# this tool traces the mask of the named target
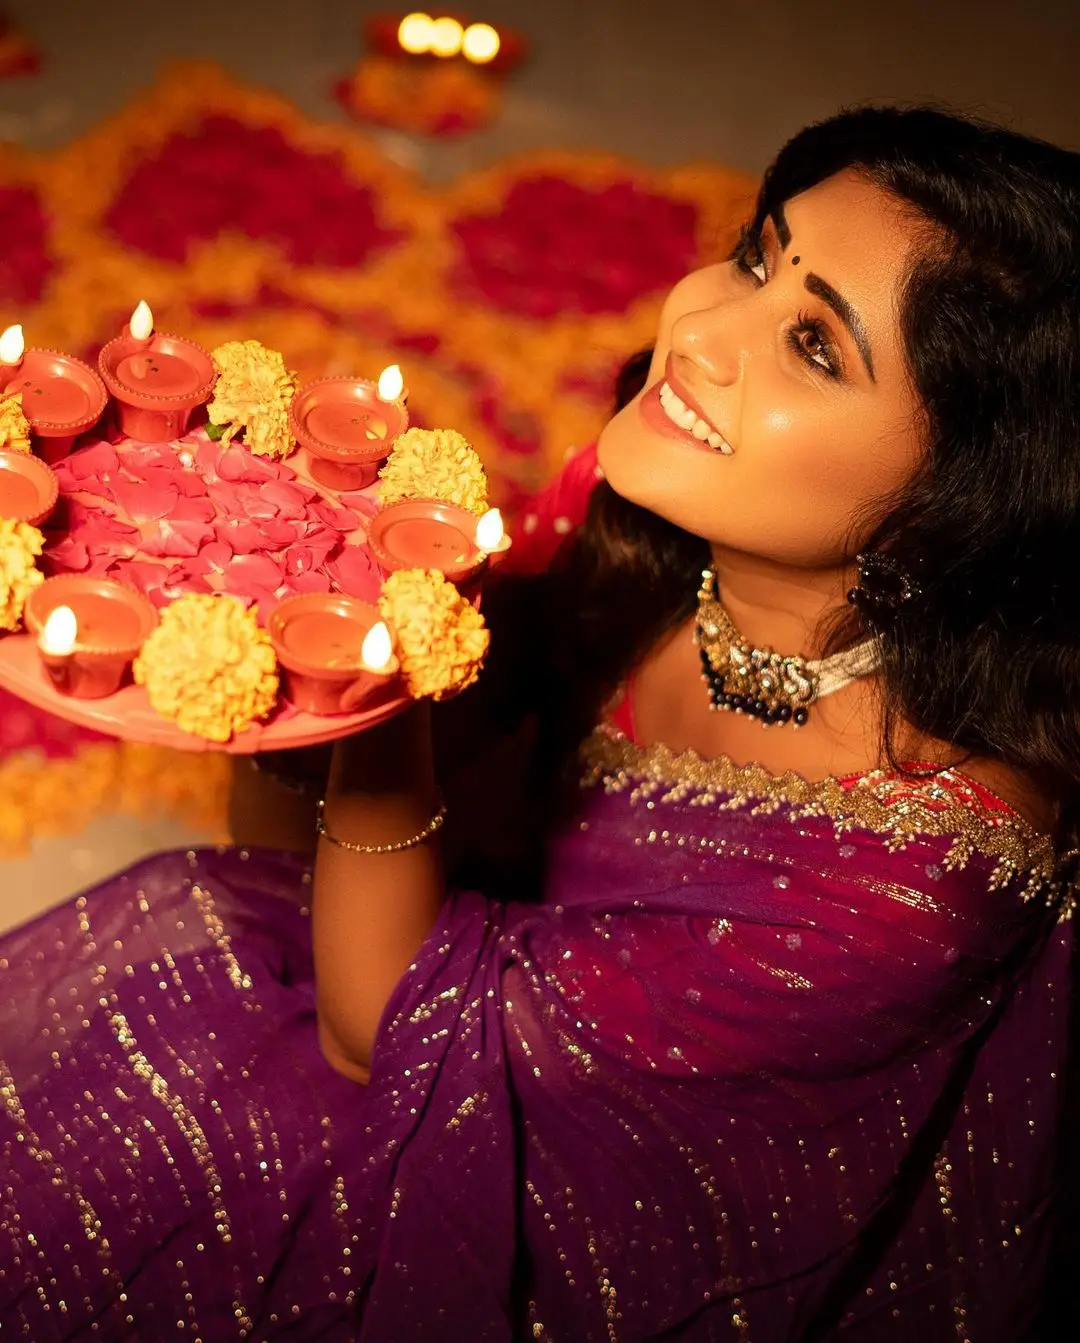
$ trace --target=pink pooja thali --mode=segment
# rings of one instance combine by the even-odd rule
[[[306,450],[301,449],[284,462],[254,456],[243,444],[214,442],[201,429],[172,442],[96,441],[84,446],[54,465],[60,495],[51,516],[40,524],[47,543],[39,565],[48,576],[75,575],[114,580],[139,592],[158,610],[184,593],[228,593],[257,605],[261,622],[286,598],[312,594],[341,594],[370,608],[377,602],[383,575],[366,542],[368,522],[377,510],[374,487],[340,495],[314,479]],[[32,704],[75,723],[129,740],[190,750],[214,749],[243,754],[328,742],[386,719],[410,702],[399,681],[392,680],[367,695],[359,711],[319,715],[293,707],[282,695],[273,714],[222,744],[189,733],[151,708],[145,689],[129,682],[105,698],[78,698],[57,687],[46,668],[34,633],[24,631],[0,636],[0,685]]]

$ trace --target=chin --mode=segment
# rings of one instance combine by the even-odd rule
[[[636,398],[612,418],[603,428],[597,440],[597,460],[606,481],[617,494],[631,502],[651,508],[649,483],[655,487],[656,461],[650,463],[647,445],[640,442],[643,436],[637,424],[638,412]]]
[[[620,497],[661,517],[679,528],[700,535],[694,513],[700,511],[700,498],[710,496],[712,490],[682,450],[673,451],[670,443],[642,426],[636,397],[604,427],[597,440],[597,460],[607,483]]]

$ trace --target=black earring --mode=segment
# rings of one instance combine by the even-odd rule
[[[905,604],[919,595],[919,588],[905,568],[891,556],[882,552],[864,552],[857,555],[858,585],[848,592],[847,599],[866,619],[879,622]]]

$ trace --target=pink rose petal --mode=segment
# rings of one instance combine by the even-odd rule
[[[246,518],[233,516],[223,518],[219,517],[213,524],[213,532],[217,540],[228,545],[235,554],[247,554],[264,551],[267,547],[260,525]]]
[[[272,592],[281,585],[283,577],[280,566],[265,555],[254,554],[236,555],[226,566],[224,575],[227,590],[237,595],[250,595],[257,589],[265,589]]]
[[[90,565],[90,554],[86,543],[75,539],[69,535],[64,535],[47,545],[44,557],[48,568],[76,572],[84,571]]]
[[[255,489],[248,488],[243,490],[238,486],[234,506],[239,508],[250,518],[255,521],[275,518],[279,512],[279,506],[264,495],[265,486]]]
[[[369,552],[364,548],[353,545],[344,546],[338,557],[325,567],[336,587],[349,594],[369,601],[376,600],[381,586],[381,577]]]
[[[313,491],[305,493],[297,484],[279,480],[265,482],[259,492],[261,498],[274,505],[276,509],[292,516],[302,512],[305,506],[314,495]]]
[[[329,592],[331,585],[329,575],[323,570],[312,570],[289,577],[285,583],[291,594],[314,593],[322,593]]]
[[[197,520],[173,519],[165,518],[147,526],[144,530],[140,548],[148,555],[176,557],[194,556],[202,545],[213,537],[213,530],[210,525]]]
[[[141,474],[146,471],[158,469],[166,470],[173,474],[179,473],[183,468],[177,451],[170,446],[162,444],[132,446],[123,453],[123,465],[130,473]]]
[[[105,442],[99,442],[71,454],[66,461],[73,478],[79,481],[117,471],[120,465],[118,453],[113,446]]]
[[[303,523],[281,518],[273,518],[263,521],[260,525],[266,548],[279,549],[292,544],[300,539],[303,533]]]
[[[150,598],[154,592],[166,584],[169,576],[169,570],[165,565],[136,560],[131,560],[118,564],[112,564],[108,575],[130,584]]]
[[[278,479],[281,474],[276,464],[265,458],[255,456],[242,446],[232,444],[222,451],[217,467],[217,473],[222,479],[235,483],[239,482],[254,483]]]
[[[360,520],[357,514],[348,509],[338,508],[325,501],[317,501],[310,506],[309,515],[313,515],[319,518],[329,526],[343,533],[349,533],[356,529]]]
[[[111,492],[120,509],[135,523],[157,521],[168,516],[174,511],[178,498],[178,493],[175,488],[161,489],[141,481],[137,482],[118,479],[112,483]]]

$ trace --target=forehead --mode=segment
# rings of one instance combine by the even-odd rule
[[[839,291],[858,312],[876,348],[897,346],[899,339],[899,309],[903,285],[926,231],[909,207],[895,197],[850,171],[831,177],[787,201],[782,209],[792,238],[785,254],[785,262],[798,255],[801,264],[791,272],[793,280],[800,272],[814,271]]]

